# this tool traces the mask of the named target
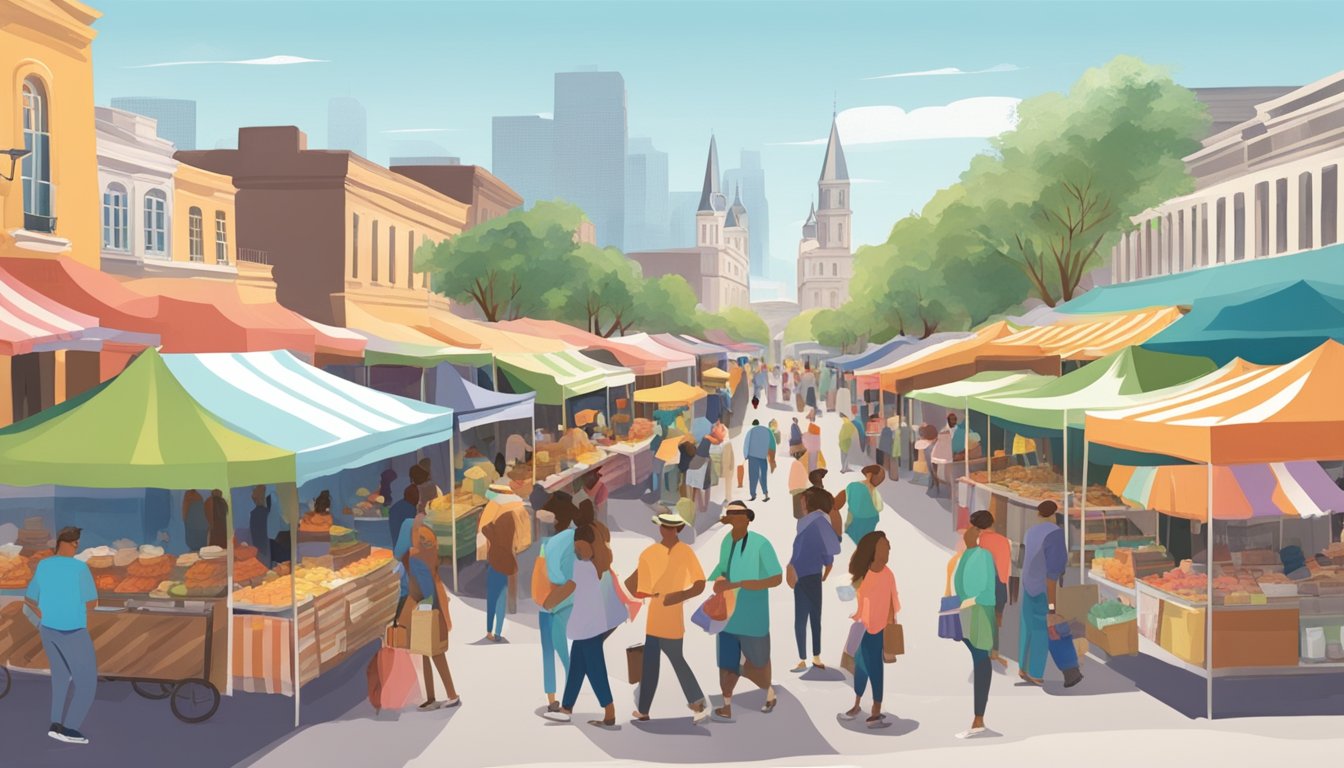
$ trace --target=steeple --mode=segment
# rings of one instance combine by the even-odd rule
[[[729,207],[725,222],[726,227],[740,226],[742,218],[746,215],[747,211],[740,199],[740,183],[735,187],[735,195],[733,204]]]
[[[719,169],[715,136],[711,135],[711,139],[701,197],[698,208],[698,212],[723,211],[726,206],[726,200],[719,187]]]
[[[815,203],[810,204],[809,214],[805,223],[802,229],[804,239],[815,239],[817,235],[817,225]]]
[[[827,145],[824,163],[819,180],[823,182],[828,181],[849,181],[848,173],[843,149],[838,132],[837,117],[833,112],[833,120]]]

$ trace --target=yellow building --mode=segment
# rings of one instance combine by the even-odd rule
[[[172,221],[172,248],[170,252],[173,261],[220,267],[230,267],[236,263],[235,196],[236,191],[230,177],[179,162],[173,174],[174,198]]]
[[[100,249],[98,172],[95,151],[94,109],[91,43],[96,34],[90,26],[101,14],[76,0],[0,0],[0,231],[7,233],[15,245],[5,255],[65,254],[94,267],[99,267]],[[28,151],[15,165],[11,181],[11,156],[6,150]]]

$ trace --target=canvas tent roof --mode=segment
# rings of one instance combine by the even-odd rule
[[[967,405],[969,398],[1000,394],[1025,392],[1040,386],[1054,378],[1027,372],[1011,372],[990,371],[976,374],[964,380],[926,389],[911,391],[907,396],[912,399],[951,409],[961,409]]]
[[[1160,307],[1103,316],[1070,317],[1047,325],[1023,329],[997,340],[996,353],[1008,348],[1036,349],[1040,355],[1055,355],[1064,360],[1096,360],[1133,345],[1142,344],[1181,318],[1183,313],[1177,307]]]
[[[634,402],[639,403],[647,403],[660,405],[686,405],[699,401],[707,396],[707,392],[702,388],[681,382],[674,382],[660,387],[637,390],[634,395]]]
[[[1344,493],[1316,461],[1297,461],[1288,463],[1250,464],[1213,467],[1213,495],[1216,500],[1215,518],[1221,520],[1242,520],[1255,518],[1290,517],[1311,518],[1344,511]],[[1186,464],[1163,466],[1113,466],[1106,485],[1128,502],[1140,507],[1183,518],[1202,521],[1208,519],[1208,466]]]
[[[535,393],[513,394],[497,392],[480,387],[464,379],[451,366],[439,366],[435,372],[434,387],[430,397],[435,404],[451,408],[456,419],[458,431],[464,431],[478,426],[519,419],[529,419],[534,415]]]
[[[607,388],[625,386],[634,382],[634,375],[627,369],[607,365],[586,357],[573,349],[562,352],[525,353],[510,352],[497,355],[497,363],[502,372],[523,389],[535,391],[537,403],[545,405],[561,405],[569,398],[594,392]]]

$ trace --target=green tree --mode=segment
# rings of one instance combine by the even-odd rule
[[[815,340],[812,328],[812,321],[821,310],[813,309],[801,313],[790,320],[785,329],[782,340],[784,344],[793,344],[808,341]]]
[[[769,326],[755,313],[741,307],[731,307],[717,314],[706,313],[702,324],[706,327],[720,329],[736,340],[746,342],[752,342],[767,346],[770,342]]]
[[[685,279],[678,275],[665,275],[660,277],[644,280],[639,289],[632,329],[656,333],[664,332],[697,334],[702,331],[697,297]]]

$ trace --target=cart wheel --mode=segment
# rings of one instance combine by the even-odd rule
[[[8,669],[4,666],[0,666],[0,698],[2,698],[9,693],[11,685],[11,675]]]
[[[171,692],[170,707],[175,717],[186,723],[198,723],[209,719],[218,709],[220,702],[220,694],[214,685],[204,679],[187,679],[177,683]]]
[[[174,685],[165,683],[148,681],[132,681],[132,687],[135,692],[142,697],[151,700],[160,700],[168,698],[172,693]]]

